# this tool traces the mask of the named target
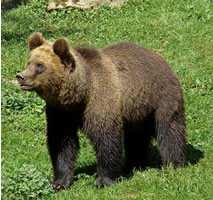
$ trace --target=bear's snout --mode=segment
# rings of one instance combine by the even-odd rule
[[[21,89],[26,90],[32,90],[34,87],[34,82],[32,82],[29,78],[25,76],[21,73],[20,73],[16,75],[16,78],[19,84]]]
[[[24,78],[22,74],[20,73],[16,75],[16,78],[19,83],[20,83],[25,80],[24,79]]]

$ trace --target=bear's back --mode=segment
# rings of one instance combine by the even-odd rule
[[[134,111],[139,111],[138,115],[141,115],[140,110],[146,115],[146,111],[155,110],[161,103],[165,102],[165,98],[172,102],[178,96],[182,99],[182,93],[179,81],[175,73],[164,59],[160,56],[147,49],[135,44],[127,42],[123,42],[102,49],[82,48],[76,48],[76,49],[86,61],[89,73],[91,77],[96,79],[93,89],[89,92],[99,96],[94,98],[95,99],[100,98],[100,96],[104,96],[105,101],[115,101],[114,96],[120,99],[120,109],[124,118],[134,118]],[[119,93],[119,98],[116,94]]]
[[[109,56],[112,61],[115,65],[120,82],[121,88],[121,107],[122,113],[130,115],[134,115],[135,111],[140,112],[141,109],[146,116],[146,111],[149,112],[158,108],[161,103],[165,103],[165,98],[169,103],[182,97],[182,92],[179,81],[175,73],[165,60],[160,56],[147,49],[140,46],[136,44],[127,42],[123,42],[118,44],[110,46],[106,48],[102,49],[103,54]],[[128,116],[131,118],[133,116]]]
[[[116,63],[117,66],[119,71],[127,70],[132,71],[136,70],[135,71],[135,73],[140,72],[146,72],[146,73],[150,71],[155,72],[159,71],[159,72],[164,70],[167,71],[169,70],[169,74],[171,71],[166,62],[162,57],[143,47],[133,43],[127,42],[123,42],[115,45],[110,46],[103,49],[102,50],[103,54],[104,54],[110,57],[114,63]]]

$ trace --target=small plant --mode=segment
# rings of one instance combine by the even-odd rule
[[[11,169],[7,171],[2,174],[2,199],[6,200],[19,199],[37,199],[42,196],[51,195],[49,194],[54,193],[54,191],[48,182],[47,178],[37,169],[32,165],[28,165],[24,164],[21,168]]]

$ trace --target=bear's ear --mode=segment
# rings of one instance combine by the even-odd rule
[[[36,32],[34,33],[29,37],[28,42],[29,47],[30,51],[31,51],[36,48],[40,46],[44,43],[44,39],[42,37],[42,33]]]
[[[70,54],[70,49],[68,41],[63,38],[59,38],[61,39],[56,40],[54,44],[53,45],[53,49],[55,53],[55,54],[59,56],[62,62],[65,66],[66,68],[70,68],[70,70],[74,70],[75,64],[74,59],[71,53]]]

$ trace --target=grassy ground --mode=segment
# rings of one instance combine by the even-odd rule
[[[30,0],[27,5],[22,5],[18,8],[2,12],[2,66],[1,70],[2,76],[2,135],[1,139],[2,151],[2,199],[21,199],[38,198],[47,199],[110,200],[123,199],[128,200],[132,199],[157,200],[196,199],[209,200],[213,199],[213,192],[212,188],[213,180],[213,125],[212,121],[213,117],[213,0],[207,0],[165,0],[152,1],[146,0],[129,1],[119,9],[111,9],[104,7],[97,10],[91,10],[84,12],[76,9],[55,11],[47,13],[45,9],[47,5],[45,0]],[[96,162],[93,150],[87,140],[79,132],[81,149],[76,168],[75,182],[71,189],[56,194],[48,184],[48,180],[53,178],[51,166],[46,146],[45,133],[45,124],[44,103],[35,94],[21,91],[10,82],[15,79],[15,74],[25,68],[29,55],[27,44],[27,38],[33,31],[40,31],[48,40],[53,40],[59,37],[67,37],[72,45],[87,44],[101,47],[124,40],[135,42],[155,51],[166,59],[177,73],[181,81],[185,96],[185,101],[188,138],[186,167],[175,170],[171,168],[159,168],[159,155],[154,145],[149,168],[143,171],[135,171],[131,177],[123,177],[119,183],[99,190],[93,187],[96,177]]]

